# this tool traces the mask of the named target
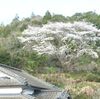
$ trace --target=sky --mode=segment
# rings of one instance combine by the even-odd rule
[[[0,23],[2,23],[6,24],[10,23],[17,13],[19,15],[20,19],[24,17],[30,17],[32,12],[36,15],[40,15],[43,16],[48,9],[51,13],[51,14],[55,13],[56,14],[61,14],[65,16],[70,16],[78,12],[82,12],[93,11],[99,14],[100,14],[100,0],[0,0]]]

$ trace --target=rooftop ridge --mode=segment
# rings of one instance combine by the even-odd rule
[[[3,64],[0,63],[0,66],[3,67],[11,69],[16,70],[21,72],[22,70],[14,67]]]

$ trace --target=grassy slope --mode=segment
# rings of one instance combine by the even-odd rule
[[[62,87],[70,92],[72,97],[74,98],[72,99],[99,99],[100,97],[100,90],[99,92],[100,88],[100,76],[96,74],[92,73],[84,72],[78,73],[74,73],[74,72],[72,73],[62,73],[56,74],[58,73],[52,74],[41,74],[35,75],[38,77],[44,80],[56,85],[60,87]],[[88,95],[85,93],[81,91],[86,87],[89,87],[93,89],[94,92],[89,95]],[[97,76],[92,76],[95,75]],[[99,78],[94,78],[97,77]]]

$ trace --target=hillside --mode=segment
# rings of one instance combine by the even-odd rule
[[[48,60],[52,60],[48,63],[50,64],[54,64],[52,66],[50,65],[48,68],[52,70],[47,72],[52,74],[46,74],[42,76],[41,74],[41,76],[37,74],[36,76],[37,76],[45,80],[49,81],[54,84],[56,84],[70,90],[71,92],[72,93],[77,95],[75,97],[74,95],[72,96],[76,99],[80,97],[83,99],[82,97],[86,97],[84,99],[88,96],[88,97],[92,97],[93,99],[97,98],[98,99],[100,97],[100,93],[98,91],[100,86],[99,81],[100,83],[100,78],[99,74],[100,70],[100,44],[100,30],[93,26],[93,24],[86,22],[76,22],[70,23],[57,22],[53,23],[50,23],[46,24],[41,27],[36,27],[29,26],[28,29],[27,29],[23,31],[21,36],[17,38],[19,39],[19,40],[23,45],[23,49],[26,49],[32,51],[36,51],[38,55],[46,55],[49,57]],[[45,66],[43,66],[41,72],[44,68],[44,71],[42,72],[46,72]],[[58,67],[63,68],[58,72],[57,73],[57,68],[60,68]],[[63,69],[64,74],[61,73],[61,70]],[[78,86],[75,88],[76,84]],[[75,73],[70,73],[70,72],[74,72]],[[83,95],[86,94],[87,96]],[[56,63],[58,62],[59,64]],[[94,87],[95,85],[95,89]],[[90,90],[90,94],[89,92]]]
[[[98,99],[98,97],[100,97],[99,89],[100,91],[100,20],[100,16],[93,12],[81,13],[77,13],[74,15],[70,17],[66,17],[62,15],[52,15],[48,10],[45,15],[43,17],[39,16],[32,16],[29,18],[24,18],[20,21],[17,16],[13,19],[11,23],[5,26],[1,23],[0,30],[0,63],[6,64],[15,67],[22,69],[23,69],[36,76],[47,81],[64,88],[69,90],[72,95],[73,99],[91,99],[91,97],[94,99]],[[88,92],[90,91],[91,93]]]
[[[98,66],[99,64],[95,61],[99,59],[100,55],[100,48],[99,44],[100,40],[100,30],[93,26],[94,25],[86,22],[62,23],[63,22],[57,22],[55,23],[49,23],[40,27],[33,27],[29,26],[28,29],[27,29],[22,32],[22,36],[18,37],[19,41],[24,45],[23,47],[24,49],[36,51],[39,55],[45,55],[52,56],[52,58],[54,58],[59,61],[60,64],[61,62],[60,66],[67,68],[67,70],[70,69],[74,68],[74,69],[78,69],[78,68],[83,70],[88,69],[92,70],[99,67]],[[85,66],[81,67],[75,68],[76,67],[76,63],[81,62],[79,61],[84,61],[86,62],[82,64],[88,65],[91,64],[91,69],[89,65],[89,68]],[[88,58],[88,62],[87,62],[83,59],[84,60],[80,60],[81,58],[85,58],[83,57]],[[93,65],[95,66],[93,68],[92,63],[95,63]],[[74,65],[74,67],[72,66],[69,67],[69,65]],[[78,63],[77,66],[79,65]],[[81,66],[81,63],[80,64]],[[68,65],[68,68],[67,67]]]

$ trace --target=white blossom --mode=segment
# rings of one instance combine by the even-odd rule
[[[96,52],[91,49],[83,49],[79,51],[77,55],[77,57],[78,57],[84,54],[90,55],[92,58],[99,58],[98,54],[96,53],[98,52]]]
[[[41,27],[33,27],[29,26],[28,29],[24,30],[21,37],[18,37],[18,38],[21,42],[25,44],[25,46],[29,45],[31,41],[31,45],[32,49],[36,51],[40,54],[46,54],[50,55],[54,54],[58,55],[58,58],[63,59],[60,61],[66,60],[66,58],[70,56],[73,57],[78,57],[85,53],[86,54],[90,55],[93,58],[99,58],[99,56],[97,52],[87,43],[90,42],[94,42],[98,40],[100,40],[100,36],[97,35],[97,33],[100,34],[100,30],[93,26],[94,25],[87,22],[78,22],[70,23],[56,22],[54,23],[50,23],[46,24]],[[73,42],[74,40],[74,44]]]

